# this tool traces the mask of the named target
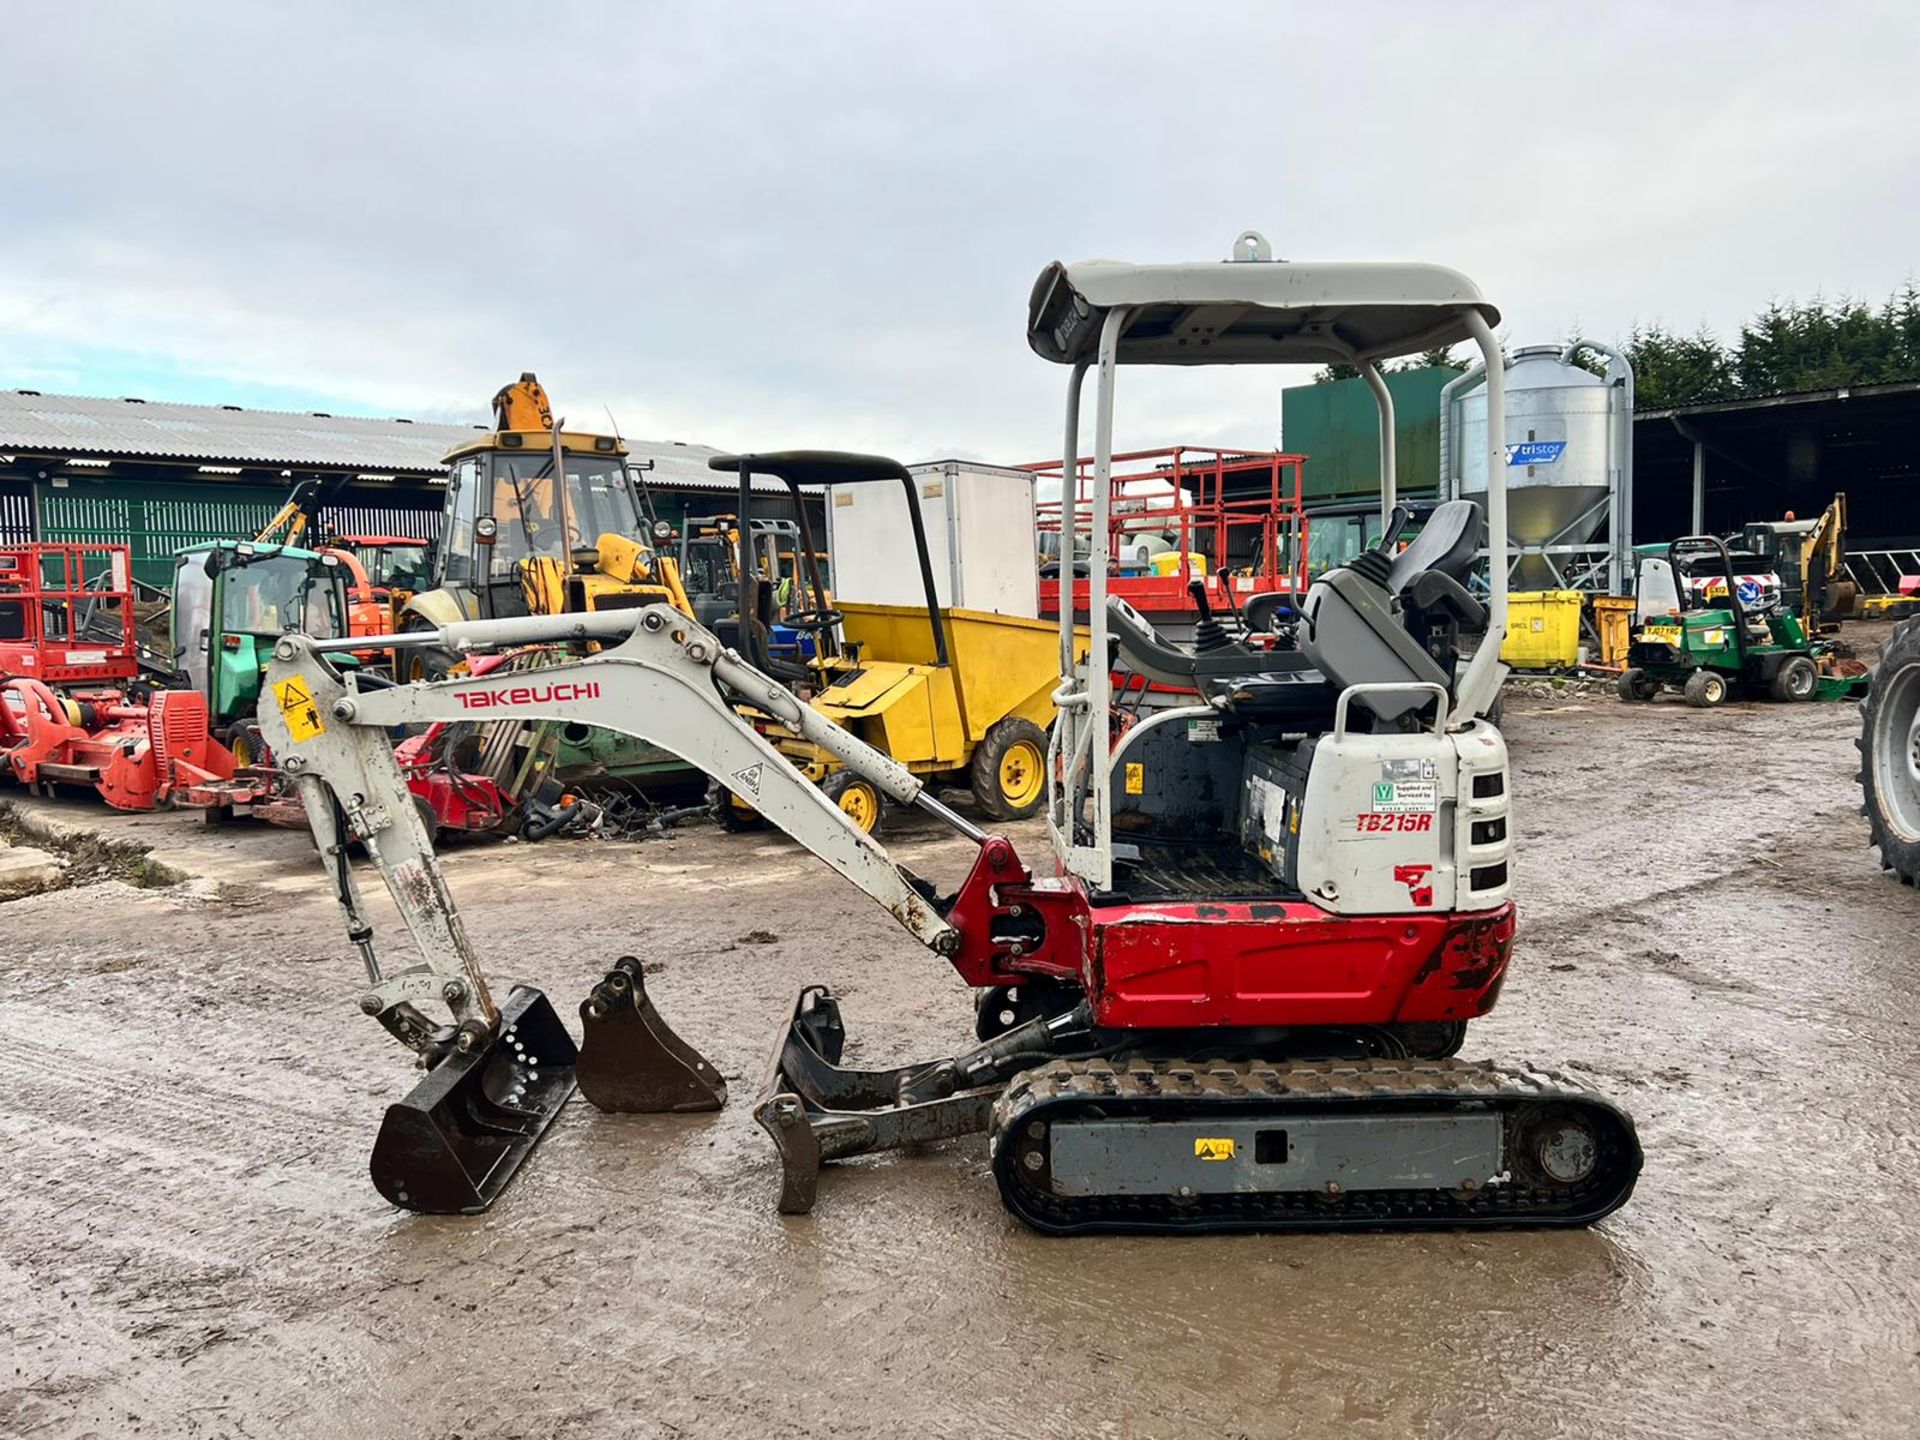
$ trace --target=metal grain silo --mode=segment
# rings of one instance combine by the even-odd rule
[[[1631,580],[1631,482],[1632,374],[1625,357],[1611,347],[1580,340],[1565,347],[1521,347],[1510,357],[1505,380],[1509,525],[1514,557],[1511,584],[1518,589],[1582,589],[1622,594]],[[1442,492],[1476,499],[1486,493],[1486,397],[1477,367],[1450,384],[1442,399]],[[1609,360],[1603,377],[1571,362],[1582,348],[1596,350]]]

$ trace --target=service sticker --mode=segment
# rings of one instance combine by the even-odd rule
[[[1220,741],[1220,722],[1213,718],[1195,718],[1187,721],[1187,738],[1190,743],[1211,743]]]
[[[326,731],[317,703],[303,681],[297,678],[275,683],[273,688],[283,719],[287,726],[291,739],[298,744]]]
[[[1432,781],[1381,781],[1374,783],[1372,790],[1372,812],[1376,814],[1396,814],[1431,813],[1438,808],[1437,784]]]

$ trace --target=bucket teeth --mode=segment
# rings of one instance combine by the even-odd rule
[[[642,963],[628,955],[619,959],[581,1005],[583,1036],[577,1070],[580,1091],[597,1109],[618,1113],[693,1112],[718,1110],[726,1101],[726,1085],[720,1074],[701,1054],[674,1033],[646,994]]]
[[[439,1214],[484,1212],[516,1172],[575,1090],[576,1047],[544,994],[535,988],[516,987],[501,1011],[498,1029],[490,1042],[466,1052],[454,1051],[433,1067],[405,1098],[389,1107],[369,1161],[373,1184],[391,1203],[416,1212]]]

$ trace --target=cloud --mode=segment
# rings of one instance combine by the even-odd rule
[[[1437,259],[1472,273],[1503,308],[1515,342],[1622,333],[1637,319],[1732,328],[1775,293],[1887,292],[1913,268],[1920,100],[1906,73],[1920,30],[1911,13],[1728,3],[1487,13],[1394,5],[558,5],[531,24],[460,5],[212,6],[188,2],[158,10],[46,5],[10,19],[11,80],[0,96],[9,223],[0,229],[0,385],[22,374],[80,375],[76,388],[115,393],[128,367],[178,376],[190,399],[245,385],[312,397],[314,407],[477,419],[497,384],[530,367],[572,416],[616,412],[626,433],[728,444],[830,443],[1017,461],[1055,450],[1062,377],[1026,351],[1021,332],[1027,286],[1047,260],[1097,254],[1146,259],[1219,257],[1241,227],[1261,227],[1286,256]],[[1121,429],[1129,443],[1272,441],[1283,375],[1130,374]]]

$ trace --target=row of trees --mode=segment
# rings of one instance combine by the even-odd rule
[[[1658,409],[1743,398],[1920,379],[1920,286],[1910,280],[1877,308],[1858,298],[1775,301],[1739,329],[1737,340],[1729,346],[1704,327],[1691,334],[1677,333],[1657,323],[1634,326],[1625,346],[1635,372],[1637,409]],[[1461,370],[1466,364],[1443,349],[1395,364],[1401,370],[1436,364]],[[1334,365],[1319,372],[1316,382],[1355,375],[1351,366]]]

